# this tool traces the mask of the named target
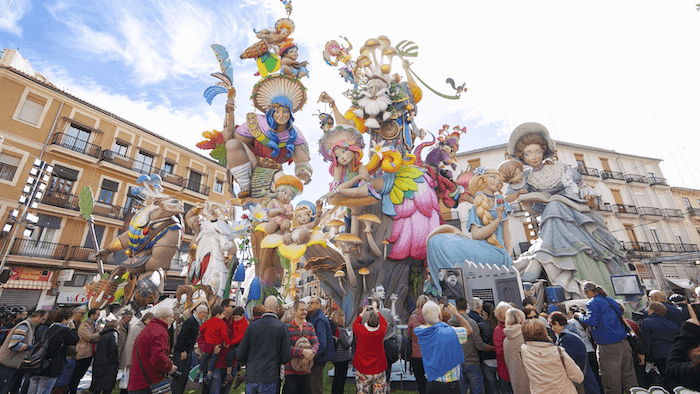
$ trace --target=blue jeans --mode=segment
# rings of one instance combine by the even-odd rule
[[[32,376],[30,380],[29,392],[39,394],[50,394],[58,377]]]
[[[485,390],[485,394],[499,394],[500,390],[499,389],[497,377],[497,368],[487,366],[482,360],[481,367],[483,374]]]
[[[272,383],[245,383],[245,394],[276,394],[277,390],[277,382]]]
[[[7,394],[9,391],[14,377],[18,369],[13,368],[0,364],[0,394]]]
[[[484,379],[482,375],[481,369],[479,365],[468,365],[462,362],[461,369],[462,375],[460,380],[461,384],[461,393],[466,394],[468,388],[470,394],[483,394],[484,384]]]

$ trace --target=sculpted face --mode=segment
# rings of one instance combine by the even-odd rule
[[[275,108],[273,114],[273,118],[275,122],[276,122],[278,126],[286,126],[290,118],[290,114],[288,109],[287,108],[283,106],[278,106],[280,107]]]
[[[384,285],[378,285],[374,288],[373,293],[373,295],[376,295],[379,299],[384,300],[385,300],[385,290],[383,286]]]
[[[291,48],[285,52],[284,57],[287,57],[292,59],[293,60],[297,60],[299,56],[298,53],[298,49],[296,48]]]
[[[541,146],[537,144],[531,144],[526,147],[523,152],[523,161],[527,164],[534,168],[539,167],[542,163],[544,152]]]
[[[301,224],[307,224],[311,222],[311,212],[308,210],[301,210],[296,213],[296,218],[298,223]]]
[[[337,147],[334,151],[336,158],[337,163],[342,166],[346,166],[352,163],[354,156],[354,152],[348,149],[341,147]]]
[[[524,178],[524,174],[522,170],[517,170],[516,175],[514,176],[510,179],[510,183],[516,184],[522,182]]]
[[[291,202],[294,197],[294,194],[291,189],[292,188],[286,187],[284,188],[278,192],[278,199],[284,203],[286,204],[290,202]]]
[[[485,179],[486,183],[486,187],[485,185],[486,190],[490,192],[490,194],[496,193],[496,192],[500,191],[503,185],[503,184],[501,176],[494,173],[489,173]]]

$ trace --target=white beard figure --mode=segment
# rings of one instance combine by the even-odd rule
[[[354,116],[362,117],[365,114],[370,117],[366,120],[364,124],[366,127],[375,129],[381,127],[375,117],[387,109],[392,102],[388,94],[390,89],[384,88],[379,90],[374,97],[370,97],[368,91],[362,91],[362,97],[357,101],[361,108],[353,111]],[[387,120],[391,115],[391,113],[387,112],[383,116],[383,120]]]

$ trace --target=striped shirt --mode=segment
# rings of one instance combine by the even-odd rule
[[[29,327],[27,322],[22,322],[16,326],[13,334],[10,340],[8,348],[12,350],[17,352],[30,350],[34,347],[30,344],[22,343],[25,339]]]
[[[293,319],[287,326],[290,334],[290,339],[292,347],[292,357],[302,357],[302,353],[303,349],[294,347],[297,340],[303,336],[308,339],[312,346],[311,350],[316,354],[319,348],[319,343],[313,326],[311,323],[304,321],[302,327],[299,327]],[[303,372],[299,372],[292,369],[290,362],[285,365],[285,375],[301,375],[306,374]]]
[[[449,371],[444,375],[436,379],[436,381],[441,382],[450,382],[459,381],[461,377],[461,364],[458,364],[457,366]],[[466,328],[459,326],[461,327],[452,327],[455,331],[458,337],[460,344],[464,344],[468,341],[468,337]]]

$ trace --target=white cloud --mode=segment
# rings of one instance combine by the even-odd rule
[[[0,31],[4,31],[18,36],[22,36],[22,29],[19,25],[19,23],[32,9],[31,0],[0,0],[0,14],[5,13],[0,20]]]

